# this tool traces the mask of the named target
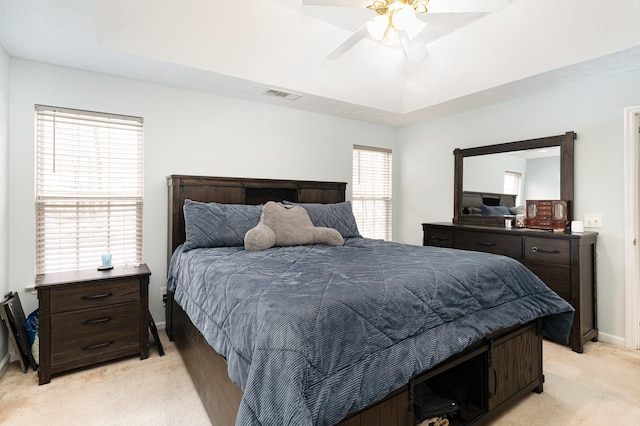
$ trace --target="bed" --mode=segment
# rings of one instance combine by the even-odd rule
[[[502,256],[382,242],[346,235],[343,246],[307,245],[250,252],[239,246],[186,248],[185,201],[254,206],[271,200],[345,206],[345,183],[187,176],[169,176],[169,273],[166,309],[167,333],[178,347],[213,425],[275,424],[415,425],[414,396],[422,384],[451,374],[468,376],[473,412],[466,420],[480,420],[503,409],[533,390],[542,391],[542,330],[554,340],[567,340],[574,309],[518,263]],[[491,263],[507,272],[498,273],[486,266]],[[465,264],[473,273],[461,273]],[[429,274],[434,285],[422,277]],[[447,282],[453,276],[456,286]]]
[[[491,208],[501,206],[506,207],[509,212],[500,212],[500,216],[516,214],[519,210],[515,210],[516,195],[494,193],[467,191],[462,191],[462,200],[463,214],[478,215],[487,215],[495,213],[491,210],[483,212],[482,208],[483,206]]]

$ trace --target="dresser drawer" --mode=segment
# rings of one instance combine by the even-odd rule
[[[456,230],[454,236],[454,247],[460,249],[478,251],[503,255],[518,259],[522,259],[522,241],[520,236],[516,235],[508,235],[496,233],[489,233],[464,230]]]
[[[124,304],[126,305],[112,306],[100,308],[60,314],[51,317],[51,339],[54,341],[67,338],[74,336],[91,335],[112,330],[120,330],[129,328],[133,326],[139,321],[140,309],[140,304]]]
[[[525,262],[524,265],[533,272],[550,288],[565,300],[573,304],[571,297],[571,275],[570,268],[566,266],[544,264],[536,264]]]
[[[524,236],[524,259],[528,261],[541,262],[562,265],[570,265],[570,240],[564,240],[545,238],[530,237]]]
[[[51,314],[53,314],[75,310],[99,307],[109,305],[130,302],[140,302],[140,287],[139,280],[122,280],[120,281],[97,282],[93,284],[86,284],[74,286],[69,286],[51,293]]]
[[[113,358],[115,353],[140,353],[140,330],[138,321],[130,324],[128,328],[117,330],[107,330],[90,335],[70,336],[60,339],[52,339],[51,344],[51,365],[55,366],[85,359],[92,358],[92,362],[98,362]]]
[[[425,228],[424,231],[424,238],[423,245],[428,246],[432,246],[449,248],[453,248],[454,245],[453,240],[453,229]]]

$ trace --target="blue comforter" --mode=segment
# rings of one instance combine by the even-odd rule
[[[337,423],[349,413],[367,406],[407,383],[411,377],[435,365],[491,332],[544,316],[545,331],[552,339],[567,342],[574,309],[520,263],[507,257],[467,251],[406,245],[363,238],[351,238],[341,248],[318,245],[276,248],[255,252],[245,251],[242,246],[184,251],[179,246],[171,261],[168,284],[176,299],[212,347],[227,359],[229,376],[244,392],[235,425],[328,425]]]

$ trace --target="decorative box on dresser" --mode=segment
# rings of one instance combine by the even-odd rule
[[[507,228],[446,223],[423,223],[423,245],[479,251],[509,256],[519,261],[541,278],[547,285],[576,308],[572,327],[569,345],[575,352],[582,353],[584,344],[591,340],[596,342],[598,335],[596,316],[596,246],[597,232],[571,233],[560,233],[522,228]]]
[[[107,271],[85,270],[47,274],[35,284],[39,301],[39,384],[49,383],[53,374],[126,356],[139,354],[140,359],[146,359],[149,353],[148,326],[149,322],[148,301],[148,288],[150,272],[146,264],[138,266],[120,266]]]

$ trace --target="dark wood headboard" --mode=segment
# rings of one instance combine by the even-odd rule
[[[327,182],[260,179],[173,175],[166,177],[169,191],[168,206],[168,252],[169,260],[175,248],[186,240],[183,206],[186,199],[203,202],[214,202],[230,204],[249,204],[256,205],[265,203],[269,201],[287,201],[314,203],[335,203],[345,201],[346,182]]]
[[[494,193],[479,192],[469,191],[463,191],[462,196],[462,204],[463,210],[472,207],[480,208],[482,204],[493,206],[497,206],[502,205],[508,207],[515,207],[516,199],[517,195]]]

